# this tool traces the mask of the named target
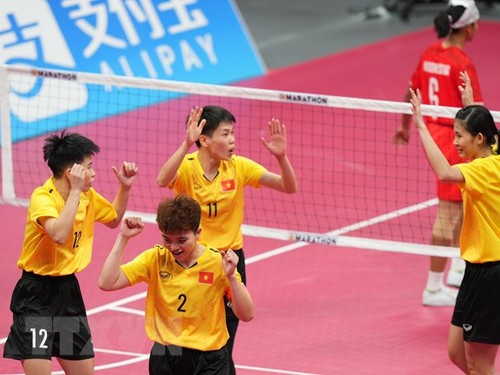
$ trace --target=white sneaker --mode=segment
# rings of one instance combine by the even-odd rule
[[[448,288],[443,286],[439,289],[435,291],[427,290],[429,289],[424,289],[422,299],[422,304],[425,306],[454,306],[455,304],[456,298],[458,291],[454,289]]]
[[[450,269],[447,275],[446,282],[446,284],[453,286],[460,287],[462,280],[464,276],[464,271],[462,270],[456,270]]]

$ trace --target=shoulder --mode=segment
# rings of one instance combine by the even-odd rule
[[[87,191],[82,193],[82,197],[83,199],[87,198],[86,199],[93,204],[104,206],[112,206],[112,203],[106,198],[99,193],[92,187]]]
[[[205,253],[206,253],[210,256],[219,256],[221,253],[221,251],[215,247],[208,243],[202,241],[198,243],[203,246],[205,249]]]
[[[425,47],[420,56],[421,61],[422,60],[426,58],[428,58],[429,55],[435,55],[437,51],[442,50],[442,42],[440,41],[438,42],[436,42],[426,47]]]
[[[31,198],[32,202],[34,200],[42,199],[46,198],[51,200],[55,200],[58,195],[59,197],[59,194],[56,189],[51,178],[48,178],[43,185],[37,187],[32,191]]]
[[[198,158],[198,151],[194,151],[196,152],[186,154],[184,157],[183,161],[187,162],[191,162],[197,160]]]
[[[455,165],[464,173],[470,173],[473,171],[491,171],[491,172],[500,170],[499,165],[500,167],[500,155],[491,155],[491,156],[480,158],[475,159],[470,162],[466,163],[462,163]]]
[[[202,256],[206,258],[206,259],[217,260],[217,262],[219,262],[221,258],[221,251],[218,249],[208,244],[205,245],[205,251],[204,251]]]
[[[192,168],[199,163],[198,156],[198,151],[195,152],[186,154],[183,159],[180,166],[179,170],[183,170],[187,169]]]
[[[230,162],[236,165],[260,165],[259,163],[249,158],[243,156],[237,155],[233,155],[230,160]]]
[[[163,246],[157,244],[152,247],[145,250],[138,254],[132,262],[136,261],[134,262],[140,261],[145,264],[150,264],[156,262],[159,258],[163,256],[167,253],[169,253],[167,249]]]

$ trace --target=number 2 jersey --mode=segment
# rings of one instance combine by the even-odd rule
[[[33,191],[28,208],[24,241],[21,255],[18,261],[18,267],[26,271],[45,276],[60,276],[72,274],[81,271],[88,266],[91,259],[94,234],[94,222],[107,223],[117,218],[117,214],[112,204],[91,188],[86,192],[82,192],[73,225],[72,231],[64,244],[57,244],[46,232],[38,220],[42,218],[58,218],[66,203],[54,186],[53,178],[49,178],[44,184]]]
[[[467,72],[470,78],[475,102],[482,102],[483,98],[480,90],[477,72],[471,60],[461,48],[454,46],[444,48],[442,40],[426,49],[420,57],[417,67],[412,76],[410,83],[410,87],[421,91],[422,99],[422,103],[432,105],[456,107],[463,107],[460,91],[458,87],[463,84],[460,76],[461,71]],[[433,119],[426,116],[426,121],[443,125],[453,126],[453,118],[445,118]]]
[[[174,345],[203,351],[218,350],[226,344],[229,336],[226,326],[224,295],[231,299],[229,283],[222,266],[222,257],[219,251],[207,245],[203,253],[194,265],[189,268],[185,268],[178,263],[168,249],[163,246],[157,245],[140,254],[134,259],[121,267],[131,285],[145,281],[148,285],[145,313],[145,327],[148,339],[164,345]],[[237,278],[241,281],[239,274],[235,270]]]
[[[256,188],[260,188],[259,180],[267,169],[261,165],[247,158],[235,155],[228,161],[222,160],[217,175],[211,182],[206,178],[198,158],[198,151],[185,156],[179,168],[176,179],[169,184],[169,188],[173,189],[176,194],[185,194],[193,198],[200,204],[202,212],[201,223],[202,230],[200,240],[206,243],[208,242],[218,249],[225,250],[230,248],[235,250],[243,248],[243,238],[241,230],[244,214],[244,187],[248,185]]]

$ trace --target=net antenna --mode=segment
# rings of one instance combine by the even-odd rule
[[[46,135],[65,129],[81,133],[95,141],[102,148],[94,163],[97,176],[94,187],[109,200],[116,194],[117,182],[111,170],[112,165],[119,166],[124,160],[138,162],[139,174],[131,195],[128,214],[141,216],[146,222],[154,223],[157,204],[170,190],[156,186],[156,176],[161,166],[184,140],[186,115],[193,106],[218,105],[229,109],[236,117],[236,153],[257,161],[272,171],[279,171],[276,160],[260,143],[261,137],[268,137],[268,120],[276,117],[287,126],[288,152],[299,182],[299,192],[289,195],[267,189],[246,189],[243,234],[290,241],[290,246],[300,247],[311,243],[376,250],[404,252],[423,255],[456,256],[459,249],[428,245],[437,205],[435,180],[415,131],[406,147],[396,147],[391,140],[403,113],[411,114],[410,105],[406,103],[241,87],[105,75],[89,73],[34,69],[17,66],[0,66],[1,154],[2,191],[0,203],[27,206],[32,190],[50,177],[50,170],[43,162],[41,149]],[[458,108],[423,105],[423,115],[453,118]],[[493,111],[495,121],[500,122],[500,113]]]

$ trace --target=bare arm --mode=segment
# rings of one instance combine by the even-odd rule
[[[397,145],[405,145],[409,142],[410,134],[410,127],[412,115],[408,114],[402,114],[402,122],[400,126],[396,131],[393,137],[393,142]],[[404,101],[409,103],[411,97],[408,89],[404,97]]]
[[[132,217],[124,219],[121,225],[120,232],[103,266],[99,277],[98,284],[101,289],[107,291],[115,290],[130,286],[130,284],[125,274],[120,267],[122,254],[130,238],[137,235],[142,232],[144,225],[139,217]]]
[[[105,224],[110,228],[114,228],[118,227],[122,219],[127,207],[130,194],[130,190],[135,180],[138,170],[136,163],[124,161],[119,171],[116,167],[112,166],[112,169],[120,184],[116,195],[112,203],[117,213],[117,217],[113,220]]]
[[[222,262],[224,270],[229,280],[232,298],[231,299],[231,305],[234,313],[241,321],[247,322],[253,319],[255,315],[255,308],[254,303],[247,288],[235,275],[236,266],[238,261],[238,257],[234,251],[230,250],[222,253]]]
[[[281,124],[279,120],[273,118],[269,123],[270,138],[267,142],[263,137],[261,141],[264,147],[276,157],[280,168],[280,174],[269,172],[264,173],[259,182],[261,185],[280,191],[287,193],[295,193],[298,189],[298,185],[294,170],[286,154],[287,149],[286,128],[284,124]]]
[[[199,138],[206,122],[205,120],[199,121],[203,112],[203,108],[196,107],[191,110],[186,127],[186,138],[178,149],[170,157],[161,168],[157,177],[157,184],[161,187],[166,187],[175,179],[178,170],[182,162],[184,157],[192,146]]]
[[[70,190],[63,209],[57,218],[48,218],[40,223],[53,241],[59,244],[65,243],[68,237],[72,232],[82,190],[85,183],[85,179],[86,169],[82,166],[78,164],[74,164],[69,172]]]
[[[432,168],[440,181],[447,182],[453,182],[457,183],[464,182],[464,177],[458,168],[454,166],[451,166],[446,158],[435,142],[428,130],[423,120],[421,113],[421,98],[420,91],[415,92],[410,88],[412,110],[414,117],[414,121],[425,150],[428,159]]]

